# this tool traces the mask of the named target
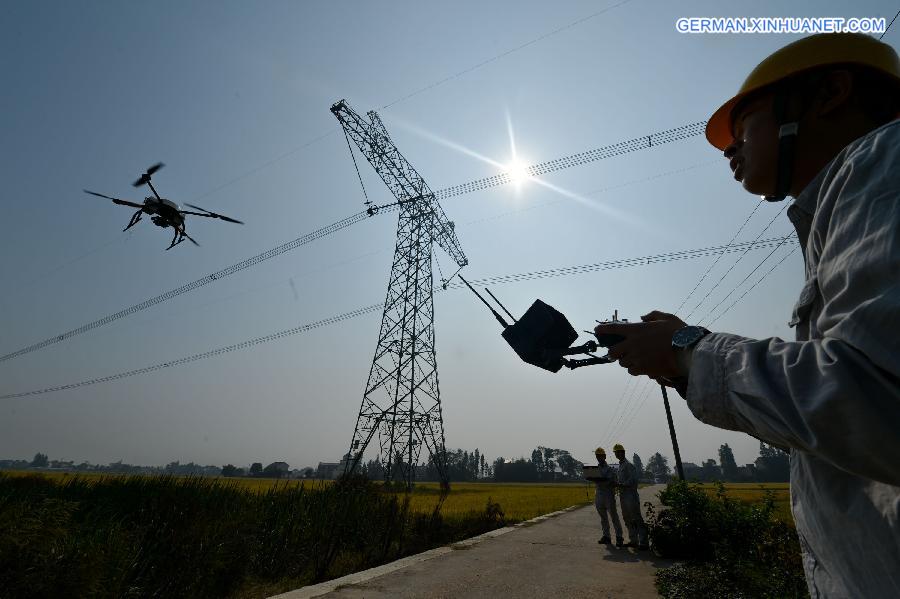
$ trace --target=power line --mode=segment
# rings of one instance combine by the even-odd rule
[[[714,311],[723,303],[741,286],[780,248],[783,243],[778,243],[756,266],[736,285],[732,289],[723,299],[711,309],[709,311],[704,317],[700,319],[700,322],[704,321],[711,316]]]
[[[796,236],[787,236],[740,243],[729,246],[720,246],[689,250],[595,263],[505,275],[500,275],[479,280],[478,285],[492,285],[562,276],[574,275],[606,270],[633,267],[709,256],[724,252],[731,253],[774,246],[787,240],[792,243],[796,243]],[[452,283],[449,287],[454,289],[462,287],[462,283]]]
[[[626,3],[631,0],[624,0],[616,4],[608,7],[539,36],[508,50],[428,85],[397,99],[383,106],[382,109],[387,109],[408,99],[437,87],[489,64],[552,36],[581,24]]]
[[[713,268],[717,265],[724,253],[718,255],[714,262],[706,270],[697,283],[680,304],[673,313],[677,314],[703,282],[709,274]],[[741,225],[728,243],[727,245],[730,246],[748,223],[765,200],[761,199],[756,205],[746,219]]]
[[[626,400],[620,403],[613,413],[614,417],[609,420],[609,425],[603,436],[604,443],[609,443],[613,441],[619,414],[619,409],[621,406],[624,414],[625,408],[634,397],[638,388],[640,380],[633,376],[634,384],[628,393],[623,393],[622,398]]]
[[[47,347],[87,332],[153,306],[260,263],[357,223],[378,212],[392,212],[400,207],[395,203],[388,206],[376,209],[372,212],[362,211],[286,243],[150,299],[76,328],[7,354],[0,357],[1,363]],[[532,165],[528,169],[533,176],[544,174],[630,152],[648,148],[697,135],[703,131],[704,123],[700,122],[597,148],[569,156]],[[438,199],[451,197],[510,183],[511,179],[507,172],[499,175],[485,178],[437,191],[435,195]]]
[[[726,252],[722,252],[717,254],[715,261],[710,265],[700,278],[693,288],[674,311],[673,313],[677,314],[685,304],[693,295],[702,283],[719,262]],[[725,247],[728,248],[732,247],[733,242],[741,233],[763,203],[765,199],[761,199],[754,207],[750,214],[740,226],[726,245]],[[643,392],[644,394],[644,398],[641,402],[645,401],[650,389],[655,387],[655,382],[650,379],[643,381],[645,385]],[[620,418],[618,405],[611,418],[615,419]],[[765,231],[769,225],[757,236],[757,240]],[[634,410],[635,415],[640,409],[642,405]],[[697,307],[701,304],[703,300],[701,300]],[[739,261],[742,259],[742,255],[738,260]],[[715,286],[710,292],[715,289]]]
[[[578,194],[585,197],[593,196],[647,182],[696,169],[701,167],[720,163],[719,159],[714,161],[706,161],[681,168],[662,172],[656,174],[585,192]],[[567,199],[559,199],[555,200],[542,202],[475,220],[462,223],[466,226],[477,224],[536,209],[556,205],[568,201]]]
[[[363,211],[259,254],[154,297],[66,332],[7,354],[0,357],[1,363],[47,347],[92,330],[138,312],[236,273],[350,226],[369,217],[366,211]]]
[[[278,339],[294,335],[383,309],[383,302],[347,312],[314,322],[220,348],[186,357],[112,375],[90,379],[75,383],[26,392],[1,395],[0,400],[18,398],[70,389],[117,380],[170,367],[177,366],[243,349]],[[473,285],[482,285],[507,283],[530,279],[518,278],[515,274],[471,281]],[[591,270],[574,270],[570,267],[549,271],[542,271],[543,277],[564,276],[586,272]],[[641,258],[634,261],[626,260],[617,261],[622,267],[652,264],[653,262]],[[705,248],[701,250],[679,252],[687,257],[701,257],[709,254],[708,250],[721,248]],[[784,239],[757,241],[758,247],[767,247],[767,243]],[[449,288],[455,289],[462,286],[452,284]],[[439,287],[434,290],[439,291],[443,288]],[[614,265],[607,268],[616,268]]]
[[[618,400],[616,403],[616,407],[612,413],[614,416],[609,418],[603,432],[599,437],[602,443],[606,443],[608,438],[607,435],[611,430],[614,417],[618,412],[624,398],[630,388],[630,384],[634,382],[636,387],[637,381],[636,377],[630,377],[623,388]]]
[[[90,379],[75,383],[26,392],[11,394],[0,396],[0,400],[24,397],[77,388],[85,386],[108,382],[185,364],[239,350],[305,332],[383,309],[383,304],[375,304],[366,307],[311,323],[248,340],[242,342],[170,361],[161,363],[108,376]]]
[[[736,300],[714,319],[708,324],[710,326],[727,313],[751,291],[779,266],[798,249],[799,246],[796,246],[758,280],[749,288]]]
[[[643,136],[614,144],[531,165],[524,169],[528,176],[535,177],[553,172],[624,154],[646,149],[699,135],[705,131],[706,120]],[[439,200],[512,183],[512,175],[508,172],[498,174],[435,191],[435,198]]]
[[[885,30],[885,32],[883,32],[879,38],[879,40],[882,40],[885,35],[893,24],[894,22],[900,14],[900,10],[898,10],[898,11]]]
[[[648,384],[643,388],[642,393],[638,400],[634,402],[633,407],[622,419],[620,426],[615,432],[612,438],[619,437],[627,430],[636,416],[640,412],[650,395],[652,390],[658,387],[654,380],[643,381]]]
[[[247,171],[207,192],[195,197],[191,202],[196,202],[202,199],[236,183],[241,180],[246,178],[306,148],[334,134],[333,129],[317,136],[298,146],[262,164]]]
[[[690,317],[719,286],[730,273],[743,259],[747,252],[745,251],[729,268],[693,309],[686,315],[685,320]],[[769,222],[757,236],[757,241],[769,228],[782,213],[786,209],[785,205]]]
[[[736,305],[748,294],[793,254],[800,247],[797,245],[789,252],[777,263],[764,274],[749,288],[706,326],[711,326],[720,318],[730,311]],[[649,380],[644,383],[648,383],[644,395],[639,404],[631,413],[626,422],[619,430],[618,434],[621,435],[628,429],[635,417],[640,411],[650,394],[650,390],[657,387],[655,381]]]

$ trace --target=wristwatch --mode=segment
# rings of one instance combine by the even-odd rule
[[[673,334],[671,343],[673,350],[685,350],[691,348],[703,338],[711,332],[707,329],[699,326],[692,326],[688,325],[679,329]]]

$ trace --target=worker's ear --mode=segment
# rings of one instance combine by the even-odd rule
[[[841,69],[829,72],[822,81],[816,96],[815,107],[817,116],[826,116],[850,102],[854,87],[854,76],[849,70]]]

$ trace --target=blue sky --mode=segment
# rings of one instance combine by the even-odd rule
[[[435,190],[493,175],[504,164],[515,154],[525,163],[541,162],[705,119],[736,90],[746,73],[765,56],[797,35],[684,35],[674,30],[677,17],[694,16],[893,16],[898,7],[887,2],[720,3],[623,2],[363,3],[287,2],[7,3],[0,26],[4,88],[0,101],[5,218],[1,222],[0,354],[10,352],[119,310],[357,212],[364,198],[339,125],[327,109],[343,97],[358,111],[378,110],[395,143]],[[336,459],[347,449],[378,332],[380,312],[246,350],[121,381],[0,402],[0,457],[29,457],[40,450],[55,458],[159,464],[174,460],[214,463],[286,460],[295,467]],[[725,162],[700,136],[550,174],[542,179],[570,195],[530,181],[451,198],[442,203],[470,260],[466,275],[480,278],[726,244],[758,202],[733,182]],[[0,364],[0,395],[104,376],[212,349],[383,301],[393,248],[396,214],[376,217],[221,281],[42,351]],[[598,444],[620,441],[644,457],[657,450],[671,456],[661,401],[653,391],[642,404],[625,371],[613,366],[552,374],[524,366],[505,346],[490,316],[463,290],[435,296],[436,331],[447,444],[507,457],[528,454],[536,444],[565,448],[586,460]],[[652,309],[674,310],[713,261],[707,258],[500,285],[491,289],[517,314],[538,297],[562,310],[579,330],[614,312],[633,319]],[[163,251],[171,236],[146,222],[123,234],[130,211],[82,193],[83,188],[130,199],[143,198],[129,183],[157,160],[168,165],[153,178],[162,196],[244,219],[244,227],[216,221],[188,221],[189,231],[202,245]],[[786,323],[801,284],[802,266],[797,251],[714,325],[715,329],[759,337],[793,337]],[[728,441],[742,464],[758,455],[755,439],[702,425],[677,398],[673,410],[684,460],[699,462]],[[749,252],[693,316],[702,316],[725,296],[769,251]],[[763,205],[737,240],[753,240],[784,205]],[[389,194],[367,163],[359,165],[370,199],[388,202]],[[736,259],[722,259],[686,307],[695,305]],[[782,213],[764,237],[789,233],[791,225]],[[791,251],[782,247],[757,275]],[[884,40],[898,47],[900,32],[893,28]],[[621,407],[630,405],[635,417],[622,419]]]

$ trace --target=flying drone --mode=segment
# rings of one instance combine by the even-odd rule
[[[177,204],[160,196],[151,182],[152,175],[165,165],[161,163],[157,163],[146,170],[137,181],[133,183],[133,187],[140,187],[146,184],[153,193],[153,197],[146,197],[142,204],[113,197],[84,189],[85,193],[111,200],[115,204],[132,207],[138,209],[132,216],[128,224],[123,231],[127,230],[139,222],[143,213],[151,215],[151,221],[156,225],[163,228],[172,227],[176,232],[167,250],[187,239],[199,247],[197,242],[185,232],[185,215],[194,215],[215,218],[242,225],[244,222],[206,210],[198,206],[186,203],[185,205],[201,212],[180,210]]]

